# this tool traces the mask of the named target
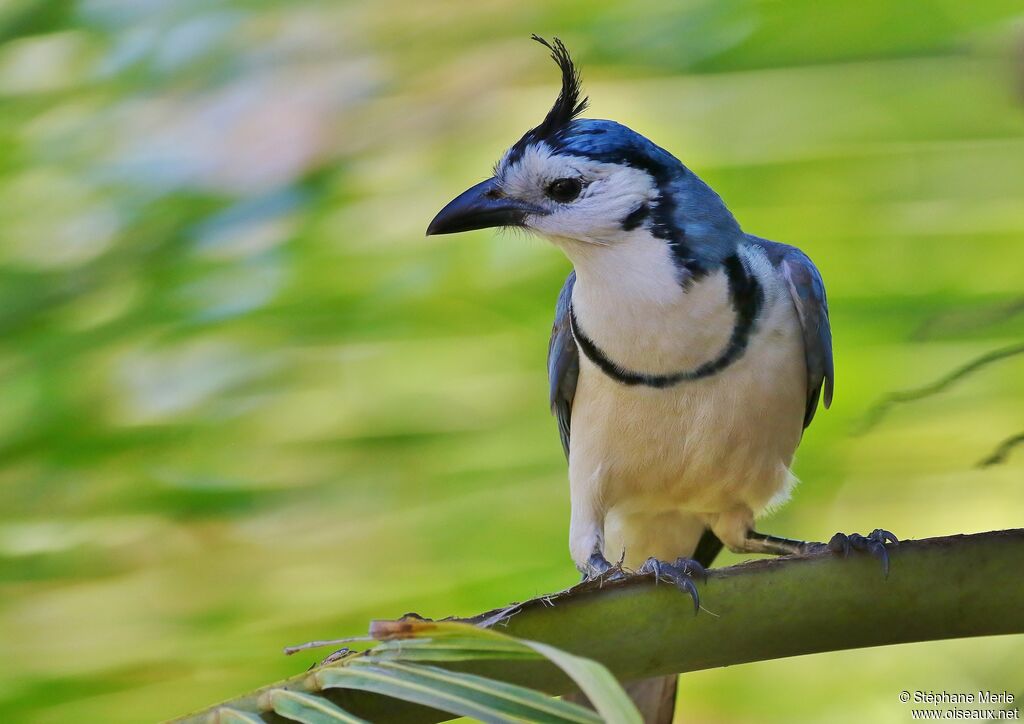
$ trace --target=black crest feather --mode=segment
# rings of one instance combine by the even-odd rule
[[[585,97],[581,100],[581,78],[578,70],[574,64],[568,51],[562,41],[556,37],[552,43],[533,33],[532,39],[550,50],[552,58],[559,67],[562,75],[562,87],[555,103],[541,124],[532,131],[534,138],[539,140],[552,137],[586,109],[589,99]]]
[[[550,50],[552,58],[560,68],[562,76],[562,87],[555,103],[541,124],[528,132],[511,148],[507,157],[507,162],[514,163],[520,158],[529,144],[544,140],[550,141],[574,119],[587,108],[588,98],[580,99],[581,87],[581,77],[568,52],[561,40],[557,38],[551,43],[535,34],[531,38]]]

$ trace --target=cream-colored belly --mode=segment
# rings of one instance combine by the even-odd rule
[[[621,385],[583,358],[573,407],[569,479],[575,496],[594,495],[605,516],[605,553],[615,559],[625,550],[628,563],[635,565],[649,556],[664,558],[690,555],[705,526],[724,513],[744,508],[755,515],[786,498],[792,481],[789,468],[801,436],[806,394],[806,372],[800,328],[790,301],[775,295],[742,357],[717,375],[665,389]]]

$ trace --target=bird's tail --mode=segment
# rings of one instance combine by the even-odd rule
[[[674,716],[678,678],[677,673],[665,676],[648,678],[630,683],[624,687],[627,693],[637,707],[645,724],[672,724]]]
[[[645,724],[672,724],[675,706],[678,675],[673,674],[634,681],[624,685],[624,689],[639,711]],[[565,695],[562,699],[591,708],[594,708],[587,697],[581,692]]]

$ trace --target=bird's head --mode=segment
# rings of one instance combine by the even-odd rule
[[[468,189],[445,206],[430,223],[426,234],[444,234],[493,227],[520,227],[538,233],[562,247],[572,258],[575,250],[620,246],[642,238],[659,238],[669,245],[674,259],[685,268],[707,268],[730,254],[741,235],[740,227],[717,194],[668,152],[633,130],[613,121],[578,118],[588,105],[588,98],[581,98],[580,76],[563,43],[556,38],[553,43],[532,36],[549,49],[562,74],[562,90],[544,120],[508,149],[496,166],[492,177]]]

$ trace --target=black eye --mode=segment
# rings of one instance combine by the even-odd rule
[[[582,189],[582,184],[580,180],[576,178],[562,178],[556,180],[549,184],[546,190],[547,195],[554,200],[563,203],[570,202],[577,198]]]

